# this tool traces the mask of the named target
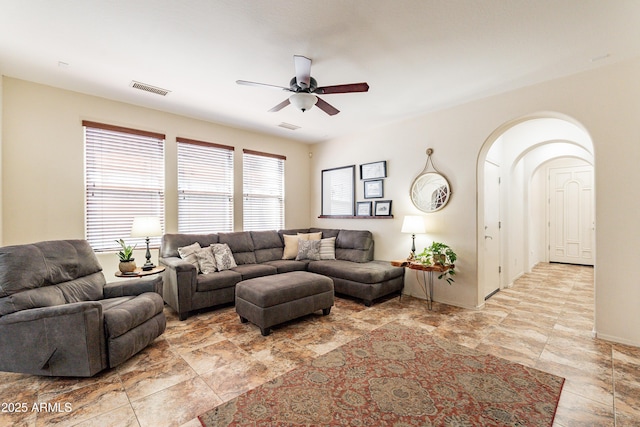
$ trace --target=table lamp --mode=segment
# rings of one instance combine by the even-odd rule
[[[144,237],[146,244],[146,262],[142,268],[143,271],[147,271],[152,269],[156,266],[151,261],[151,255],[149,247],[150,237],[154,237],[162,235],[162,229],[159,217],[148,217],[134,217],[131,233],[131,237]]]
[[[424,218],[421,216],[414,216],[408,215],[404,217],[401,232],[406,233],[412,233],[412,245],[409,260],[415,260],[415,253],[416,249],[415,244],[415,234],[420,233],[425,233],[425,229]]]

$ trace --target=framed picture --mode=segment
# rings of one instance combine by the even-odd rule
[[[391,214],[391,207],[392,201],[390,200],[385,200],[381,201],[376,201],[375,204],[375,215],[378,216],[390,216]]]
[[[323,170],[321,171],[321,216],[355,216],[355,165]]]
[[[360,165],[360,179],[365,180],[383,178],[387,177],[387,172],[386,161],[379,161],[377,162],[368,163]]]
[[[383,180],[381,179],[379,180],[370,180],[364,182],[364,199],[377,198],[383,198]]]
[[[371,216],[372,214],[372,202],[368,201],[370,202],[357,202],[357,216]]]

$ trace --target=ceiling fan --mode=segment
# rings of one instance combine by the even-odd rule
[[[311,59],[300,55],[294,55],[295,76],[291,80],[288,87],[259,83],[242,80],[237,80],[236,83],[242,85],[262,87],[292,92],[293,94],[288,98],[268,111],[271,112],[276,112],[290,104],[303,112],[311,108],[315,105],[327,114],[333,116],[340,111],[316,95],[321,94],[329,94],[359,92],[368,92],[369,86],[366,82],[318,87],[316,80],[310,75]]]

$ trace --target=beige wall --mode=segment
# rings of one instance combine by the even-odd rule
[[[2,186],[3,216],[2,220],[3,244],[8,245],[53,239],[84,238],[84,172],[82,119],[164,133],[166,137],[165,163],[166,179],[166,231],[177,232],[177,152],[175,137],[179,136],[235,146],[235,229],[242,229],[242,149],[246,148],[287,156],[285,175],[286,201],[285,215],[286,227],[307,227],[309,223],[309,146],[300,143],[214,124],[202,121],[10,78],[3,77]],[[117,260],[115,254],[101,254],[99,257],[108,279],[116,268]],[[136,258],[145,259],[141,251]]]
[[[543,115],[545,111],[568,116],[584,126],[594,142],[596,183],[596,330],[600,337],[640,346],[640,312],[637,308],[640,300],[640,266],[637,260],[640,224],[636,217],[640,207],[640,198],[629,193],[629,186],[640,180],[640,104],[640,60],[635,60],[544,83],[473,102],[453,108],[423,115],[391,125],[379,127],[372,131],[313,145],[313,153],[311,213],[317,226],[373,230],[376,243],[376,259],[395,259],[405,257],[410,247],[410,236],[400,233],[403,215],[420,213],[411,203],[408,192],[411,182],[424,166],[426,160],[425,149],[432,146],[435,166],[450,180],[453,193],[450,204],[442,210],[426,216],[432,231],[416,239],[420,248],[434,240],[443,241],[452,246],[459,255],[458,265],[460,272],[453,286],[436,283],[435,299],[466,307],[480,306],[477,282],[477,187],[476,170],[479,157],[483,159],[489,147],[484,144],[494,131],[525,116]],[[317,219],[320,209],[320,170],[328,168],[387,159],[389,174],[384,183],[384,198],[393,200],[393,220],[355,220]],[[412,272],[407,274],[407,293],[423,295]],[[357,181],[357,200],[363,200],[362,183]]]
[[[469,103],[310,147],[284,140],[8,78],[3,80],[2,188],[4,244],[59,238],[82,238],[84,220],[82,138],[81,120],[87,119],[167,133],[167,231],[176,231],[175,135],[234,145],[239,153],[244,147],[287,155],[287,228],[311,225],[372,230],[376,241],[376,257],[380,259],[405,258],[410,247],[410,236],[400,233],[402,217],[407,214],[419,214],[408,198],[409,184],[424,167],[426,147],[434,148],[434,164],[450,181],[453,192],[450,204],[441,211],[427,216],[430,233],[416,238],[419,249],[436,239],[450,244],[459,255],[459,273],[453,286],[436,283],[436,300],[476,308],[480,303],[477,287],[477,163],[488,151],[487,139],[497,130],[526,116],[544,115],[547,111],[568,116],[584,126],[594,142],[596,183],[596,329],[599,337],[640,346],[640,311],[636,309],[640,300],[640,265],[636,259],[640,230],[637,214],[640,209],[640,199],[628,191],[630,185],[640,180],[640,92],[640,60],[634,60]],[[385,199],[393,199],[393,220],[348,220],[320,219],[320,170],[328,168],[387,159],[389,176],[385,180]],[[407,293],[422,296],[414,275],[407,274]],[[363,200],[362,183],[357,181],[357,200]],[[310,170],[309,165],[308,151],[313,151]]]

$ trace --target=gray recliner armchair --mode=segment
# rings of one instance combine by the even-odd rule
[[[90,377],[104,369],[116,367],[144,348],[164,332],[167,322],[163,312],[162,279],[159,275],[148,279],[134,279],[107,284],[100,264],[88,242],[81,240],[61,240],[22,245],[0,247],[0,371],[52,376],[67,376]]]

